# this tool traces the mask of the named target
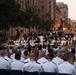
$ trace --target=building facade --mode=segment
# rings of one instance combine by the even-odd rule
[[[40,10],[40,15],[43,19],[44,15],[47,15],[48,13],[48,15],[52,20],[55,19],[55,14],[56,10],[55,12],[56,8],[56,0],[39,0],[38,2],[38,6]]]
[[[61,13],[58,7],[56,5],[56,15],[55,26],[54,25],[55,30],[58,30],[61,25]]]
[[[68,5],[63,3],[64,2],[57,2],[56,4],[61,12],[62,19],[64,20],[68,19]]]
[[[39,14],[41,18],[45,18],[43,17],[48,14],[51,19],[55,19],[56,6],[56,0],[25,0],[27,6],[27,4],[30,6],[35,5],[33,6],[37,6],[40,11],[40,14]]]
[[[29,4],[27,5],[31,6],[34,5],[35,6],[36,5],[37,7],[38,3],[38,0],[25,0],[25,5]]]

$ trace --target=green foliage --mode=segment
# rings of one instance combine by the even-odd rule
[[[40,20],[39,15],[39,11],[37,7],[35,6],[31,6],[29,7],[28,5],[25,13],[25,27],[29,28],[32,27],[39,25],[38,22],[39,24],[39,18]]]
[[[15,4],[15,0],[0,0],[0,29],[9,29],[9,27],[14,25],[15,24],[17,19],[18,19],[20,9],[20,5],[16,3]]]
[[[26,11],[26,12],[20,10],[20,5],[15,2],[15,0],[0,0],[0,29],[9,29],[11,27],[15,27],[19,26],[28,28],[33,27],[31,28],[36,27],[40,27],[38,28],[42,30],[46,29],[48,32],[53,25],[54,24],[54,20],[52,20],[50,19],[50,15],[48,14],[44,15],[44,18],[40,18],[39,14],[40,12],[37,6],[28,6],[27,4]]]
[[[51,20],[50,15],[49,14],[45,14],[41,21],[40,29],[47,31],[51,31],[54,25],[52,24],[54,24],[54,20]]]

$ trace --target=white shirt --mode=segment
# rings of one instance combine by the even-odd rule
[[[65,61],[59,57],[55,57],[55,59],[54,57],[52,61],[57,65],[59,65]]]
[[[61,42],[61,45],[65,45],[66,43],[65,39],[64,41],[63,39]]]
[[[39,37],[41,42],[43,42],[43,36],[41,36]]]
[[[45,57],[41,57],[40,60],[39,58],[37,62],[41,64],[41,65],[48,61]]]
[[[9,57],[13,60],[14,57],[15,59],[15,53],[13,54]]]
[[[12,62],[12,60],[7,56],[5,56],[4,59],[6,59],[9,63],[10,65]]]
[[[24,63],[30,62],[30,59],[28,58],[24,60]]]
[[[20,46],[20,41],[14,41],[15,45]]]
[[[33,72],[37,71],[38,72],[42,72],[42,68],[40,64],[39,64],[34,61],[30,61],[29,63],[24,64],[24,71]]]
[[[76,71],[76,62],[74,62],[74,65]]]
[[[57,65],[52,62],[53,61],[49,61],[47,62],[42,65],[44,72],[57,72]]]
[[[7,60],[6,60],[2,57],[0,57],[0,69],[6,69],[6,70],[10,69],[10,65]]]
[[[15,61],[11,63],[11,70],[19,70],[23,71],[23,69],[24,63],[23,63],[19,60],[15,60]]]
[[[49,54],[48,49],[47,47],[46,50],[45,54],[48,55]]]
[[[35,42],[34,44],[35,41],[34,40],[30,40],[30,44],[31,46],[35,46]]]
[[[13,61],[17,60],[15,58],[15,54],[11,55],[12,62]],[[22,62],[24,62],[24,58],[22,56],[20,60]]]
[[[64,73],[69,74],[76,75],[75,70],[75,69],[74,65],[73,65],[68,62],[64,62],[58,66],[58,73]]]
[[[52,40],[52,44],[53,46],[56,41],[54,40]]]
[[[9,53],[12,53],[12,49],[9,49]]]
[[[40,44],[43,45],[43,36],[38,37],[40,38]]]

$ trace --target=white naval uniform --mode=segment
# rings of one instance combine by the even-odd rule
[[[74,65],[76,71],[76,62],[74,62]]]
[[[39,38],[40,40],[40,44],[43,45],[43,38],[45,37],[41,36]]]
[[[75,69],[74,65],[70,64],[70,63],[66,61],[64,62],[58,66],[58,73],[64,73],[69,74],[76,75]]]
[[[15,54],[11,55],[12,62],[13,61],[17,60],[15,58]],[[22,56],[20,60],[22,62],[24,62],[24,58]]]
[[[57,65],[59,65],[64,62],[64,60],[57,56],[54,58],[53,58],[52,62],[53,62]]]
[[[4,59],[8,61],[10,65],[12,62],[12,61],[8,56],[4,56]]]
[[[15,53],[14,53],[9,57],[13,60],[14,57],[15,59]]]
[[[41,65],[48,61],[45,57],[42,57],[36,61],[41,64]]]
[[[10,69],[10,65],[7,60],[2,57],[0,57],[0,69],[6,69],[6,70]]]
[[[20,40],[16,40],[18,41],[14,41],[15,45],[20,46]]]
[[[34,44],[35,41],[34,40],[30,40],[30,44],[32,47],[35,46],[35,42]]]
[[[19,70],[23,71],[23,69],[24,63],[23,63],[19,60],[15,60],[15,61],[11,63],[11,70]]]
[[[44,72],[57,72],[57,65],[51,61],[49,61],[47,62],[42,65]]]
[[[25,64],[24,65],[24,71],[31,72],[39,72],[39,73],[43,71],[43,70],[40,64],[39,64],[34,61],[31,61]]]
[[[49,54],[48,49],[46,46],[45,53],[47,56]]]
[[[24,60],[24,63],[26,63],[30,62],[30,58],[28,58]]]

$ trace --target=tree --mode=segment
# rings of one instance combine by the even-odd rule
[[[25,22],[24,27],[29,28],[30,31],[30,27],[34,28],[36,25],[36,28],[39,24],[39,18],[40,20],[39,13],[39,8],[38,10],[37,6],[27,6],[26,11],[24,15],[25,19]]]
[[[15,0],[0,0],[0,27],[1,31],[3,29],[8,29],[12,26],[17,25],[16,23],[18,23],[15,21],[18,21],[19,24],[18,17],[19,19],[19,13],[20,15],[19,11],[20,13],[20,5],[15,2]]]
[[[48,13],[42,16],[44,17],[41,19],[41,25],[39,27],[41,30],[50,31],[52,30],[54,22],[55,21],[50,18],[50,14]]]

